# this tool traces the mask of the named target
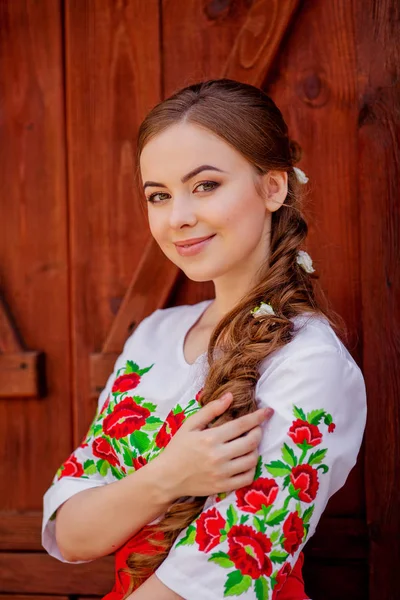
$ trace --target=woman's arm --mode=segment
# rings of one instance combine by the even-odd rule
[[[164,477],[163,468],[157,458],[144,467],[118,481],[79,492],[64,503],[57,511],[56,524],[56,537],[58,546],[65,560],[69,562],[88,561],[112,553],[130,537],[165,511],[175,499],[171,480]]]

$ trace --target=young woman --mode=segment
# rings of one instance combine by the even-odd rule
[[[173,600],[218,600],[232,595],[247,599],[302,600],[306,599],[301,573],[303,544],[311,537],[330,497],[344,484],[359,452],[366,420],[366,397],[363,375],[340,338],[333,314],[316,298],[312,261],[302,247],[308,232],[300,201],[305,174],[294,166],[300,156],[300,147],[290,139],[281,113],[269,96],[256,87],[221,78],[189,86],[154,107],[141,125],[138,138],[138,168],[147,203],[150,231],[163,251],[192,281],[213,281],[216,297],[199,303],[157,310],[143,321],[130,336],[99,399],[98,410],[86,438],[61,467],[44,499],[43,545],[51,555],[68,562],[85,562],[116,551],[116,583],[106,600]]]

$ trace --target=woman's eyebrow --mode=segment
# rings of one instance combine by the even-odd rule
[[[226,174],[226,171],[210,165],[202,165],[197,167],[181,178],[181,183],[185,183],[196,175],[205,170],[209,170],[221,172]],[[165,184],[151,181],[146,181],[143,187],[144,191],[147,187],[167,187]]]

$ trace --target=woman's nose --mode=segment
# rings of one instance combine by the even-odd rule
[[[187,197],[182,197],[180,198],[175,198],[171,204],[171,210],[169,222],[171,228],[177,229],[182,227],[184,225],[192,225],[196,224],[197,220],[194,209],[193,205]]]

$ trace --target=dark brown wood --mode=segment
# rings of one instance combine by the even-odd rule
[[[0,553],[0,575],[1,589],[3,593],[32,594],[58,594],[103,595],[112,590],[114,579],[114,564],[113,557],[106,557],[89,563],[77,564],[66,564],[56,560],[46,554],[38,553],[34,554],[26,553],[6,553]]]
[[[44,354],[36,352],[21,352],[12,354],[0,354],[0,398],[25,398],[42,397],[45,393]]]
[[[41,543],[41,531],[42,513],[38,512],[28,513],[30,512],[19,513],[8,511],[0,512],[0,550],[27,551],[34,551],[43,550]]]
[[[4,594],[0,594],[0,600],[69,600],[68,596],[64,596],[56,595],[58,596],[44,595],[19,595],[11,594],[13,595]],[[90,599],[86,597],[86,600]]]
[[[235,43],[222,70],[221,76],[247,82],[257,86],[262,86],[277,54],[288,27],[299,4],[299,0],[287,0],[283,2],[276,0],[256,0],[252,3],[240,32],[237,36]]]
[[[354,3],[356,36],[358,46],[357,65],[359,88],[358,99],[358,160],[357,181],[359,188],[359,212],[361,239],[361,258],[363,349],[363,366],[368,391],[369,411],[366,435],[365,480],[367,519],[370,536],[369,575],[370,599],[391,600],[398,597],[398,574],[400,562],[400,491],[399,482],[400,462],[400,255],[399,247],[400,233],[399,204],[400,156],[400,50],[399,46],[400,26],[400,6],[397,2],[380,3],[358,0]]]
[[[24,527],[24,511],[40,510],[44,490],[50,485],[55,469],[69,454],[71,446],[70,368],[69,351],[67,217],[65,165],[63,58],[60,4],[57,0],[25,1],[4,0],[0,4],[0,87],[1,109],[0,132],[0,239],[1,289],[6,295],[7,304],[27,347],[42,350],[48,359],[47,383],[48,393],[45,399],[32,398],[26,399],[14,398],[12,402],[0,399],[0,514],[9,510],[19,511],[21,521],[15,520],[15,528]]]

